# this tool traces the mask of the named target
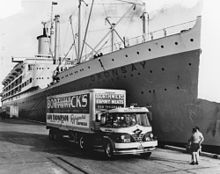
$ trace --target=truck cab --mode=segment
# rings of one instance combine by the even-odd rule
[[[101,114],[100,127],[100,131],[102,135],[103,139],[103,144],[104,150],[106,157],[110,158],[114,155],[133,154],[140,154],[148,158],[151,154],[151,151],[155,149],[158,143],[154,136],[153,137],[152,128],[149,120],[150,114],[149,110],[145,107],[126,107],[124,108],[117,108],[109,110]]]

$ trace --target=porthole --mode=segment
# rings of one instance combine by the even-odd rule
[[[161,45],[161,48],[164,48],[164,45]]]
[[[193,64],[189,63],[187,64],[190,66]]]
[[[139,55],[139,51],[137,51],[138,56]]]
[[[192,38],[189,40],[192,42],[195,40]]]
[[[161,68],[162,71],[165,71],[165,68]]]
[[[151,48],[149,48],[148,50],[150,53],[151,49]]]
[[[180,89],[179,85],[178,87],[177,85],[177,89]]]
[[[140,71],[138,74],[139,75],[141,75]]]
[[[127,53],[125,56],[126,57],[128,57]]]
[[[178,45],[178,42],[175,42],[175,45]]]
[[[150,74],[151,73],[154,71],[150,70]]]
[[[88,66],[88,69],[90,69],[90,66]]]
[[[141,94],[144,94],[144,91],[141,91]]]
[[[114,61],[114,59],[111,60]]]
[[[150,93],[151,93],[151,90],[147,91]]]

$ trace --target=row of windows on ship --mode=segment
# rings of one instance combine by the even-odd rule
[[[31,78],[25,82],[21,84],[20,85],[21,81],[21,78],[20,78],[18,79],[13,83],[6,88],[5,87],[4,91],[9,91],[10,89],[11,91],[10,92],[6,93],[4,97],[9,97],[7,96],[14,95],[16,93],[21,91],[21,89],[31,83],[32,83],[32,78]],[[35,79],[39,80],[44,79],[44,77],[38,77]],[[47,79],[50,79],[48,76]],[[13,88],[16,87],[15,89]],[[12,89],[13,89],[12,91],[11,89]]]
[[[3,91],[7,91],[13,88],[18,85],[22,82],[22,77],[19,78],[14,82],[4,89]],[[31,64],[29,64],[28,67],[28,71],[33,70],[35,65]],[[38,70],[51,69],[49,67],[39,67],[35,68]],[[22,87],[27,86],[25,85],[29,82],[27,81],[23,83],[22,86]],[[40,79],[44,79],[44,77],[40,77],[36,78],[37,80]],[[15,78],[19,76],[22,72],[21,72],[17,74]],[[49,79],[49,77],[46,78]]]
[[[28,67],[29,72],[30,70],[34,70],[34,68],[38,70],[51,69],[48,67],[35,67],[35,65],[33,64],[29,64]]]
[[[7,97],[15,94],[21,91],[21,89],[31,83],[32,83],[32,78],[30,78],[30,79],[23,83],[19,85],[17,84],[19,83],[15,83],[15,82],[8,86],[5,90],[5,91],[12,90],[8,92],[4,94],[3,93],[3,97]],[[19,79],[21,79],[20,77]],[[21,80],[20,81],[21,83]],[[15,87],[17,88],[14,88]]]

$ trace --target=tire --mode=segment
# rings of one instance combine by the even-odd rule
[[[83,137],[82,135],[79,139],[79,147],[81,151],[85,151],[86,149],[86,143],[84,135]]]
[[[62,139],[62,135],[59,131],[55,130],[52,130],[52,128],[49,132],[49,139],[52,140],[58,141]]]
[[[52,130],[50,128],[49,133],[49,140],[54,140],[54,135]]]
[[[149,159],[152,153],[153,152],[148,152],[146,153],[142,153],[141,156],[142,158]]]
[[[104,148],[105,158],[108,159],[112,159],[114,155],[113,154],[113,149],[112,145],[110,141],[106,141],[104,144]]]
[[[58,137],[56,133],[53,133],[53,140],[57,141],[58,139]]]

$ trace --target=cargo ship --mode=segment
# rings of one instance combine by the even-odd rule
[[[94,88],[123,89],[127,91],[127,105],[136,103],[140,106],[147,106],[151,110],[153,117],[152,123],[154,134],[157,136],[160,143],[183,145],[186,144],[191,133],[191,129],[195,126],[199,126],[205,137],[204,147],[218,148],[220,144],[220,124],[219,120],[220,112],[220,107],[218,103],[211,102],[204,100],[198,99],[198,82],[200,55],[202,54],[200,43],[201,43],[201,19],[200,15],[195,21],[190,21],[191,27],[183,29],[176,33],[168,34],[166,28],[161,29],[163,35],[160,37],[154,37],[154,32],[147,33],[145,26],[145,16],[146,12],[142,12],[143,28],[143,34],[139,43],[129,44],[123,39],[121,39],[121,47],[115,48],[113,41],[111,51],[105,53],[102,49],[94,50],[88,55],[86,60],[82,62],[82,55],[84,46],[78,33],[78,52],[75,63],[69,61],[67,57],[60,57],[57,51],[58,43],[57,37],[59,21],[59,16],[55,15],[55,52],[51,54],[50,42],[51,38],[44,26],[43,34],[37,37],[39,43],[38,50],[38,54],[33,58],[26,58],[22,60],[14,58],[13,61],[17,63],[11,71],[3,81],[4,88],[2,94],[2,105],[6,111],[17,110],[18,116],[22,118],[45,121],[46,111],[46,97],[52,95]],[[106,18],[111,27],[109,34],[112,34],[112,42],[116,24],[111,23]],[[131,4],[131,9],[135,10],[136,4]],[[81,5],[78,6],[80,14]]]

